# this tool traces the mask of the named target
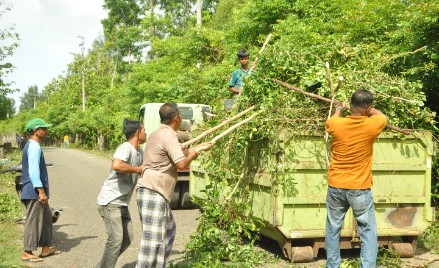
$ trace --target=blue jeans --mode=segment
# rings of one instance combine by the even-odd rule
[[[327,260],[326,267],[331,268],[339,268],[341,263],[339,243],[341,228],[347,211],[351,206],[355,219],[357,220],[361,243],[361,254],[360,252],[361,267],[370,268],[375,268],[376,264],[378,248],[376,221],[374,211],[374,206],[371,189],[359,190],[353,190],[334,188],[328,186],[328,190],[326,200],[327,213],[326,228],[326,248]]]

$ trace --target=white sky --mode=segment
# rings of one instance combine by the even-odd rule
[[[7,62],[11,62],[16,69],[4,79],[9,82],[14,81],[14,88],[19,88],[20,92],[8,95],[15,99],[18,112],[19,99],[27,90],[29,86],[37,84],[40,94],[44,87],[66,70],[68,65],[73,59],[71,52],[80,53],[80,36],[84,36],[86,50],[90,49],[92,43],[99,35],[103,35],[103,29],[100,21],[108,15],[103,8],[104,0],[4,0],[5,4],[11,6],[12,10],[4,13],[0,20],[2,29],[15,24],[15,32],[19,34],[21,41],[13,56],[6,59]]]

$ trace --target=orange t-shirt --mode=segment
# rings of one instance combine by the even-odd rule
[[[365,116],[347,116],[346,118],[338,117],[332,117],[326,121],[326,129],[332,137],[331,154],[331,163],[328,172],[328,185],[332,187],[346,189],[367,189],[372,187],[372,165],[373,143],[385,127],[387,122],[387,117],[383,115],[374,115],[369,117]]]

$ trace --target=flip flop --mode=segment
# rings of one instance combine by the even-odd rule
[[[34,256],[36,257],[22,258],[20,259],[23,260],[21,261],[34,263],[39,262],[43,262],[44,260],[42,258],[38,257]]]
[[[46,255],[39,255],[40,258],[45,258],[51,256],[57,255],[61,253],[61,251],[59,250],[55,250]]]

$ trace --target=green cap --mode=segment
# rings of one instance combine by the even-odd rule
[[[37,118],[30,120],[26,125],[26,129],[28,132],[32,132],[36,129],[41,128],[46,128],[52,126],[52,124],[48,124],[43,120],[39,118]]]

